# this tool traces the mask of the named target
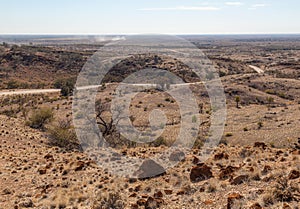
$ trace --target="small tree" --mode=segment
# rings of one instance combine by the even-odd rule
[[[269,111],[273,102],[274,102],[274,98],[272,97],[267,97],[268,107]]]
[[[68,96],[72,95],[75,84],[75,79],[71,78],[67,79],[59,79],[55,81],[54,86],[56,88],[61,89],[61,95],[64,96]]]
[[[238,96],[236,96],[235,99],[236,104],[236,108],[239,108],[240,97]]]

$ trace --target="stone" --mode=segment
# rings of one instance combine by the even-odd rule
[[[263,209],[261,205],[258,203],[253,203],[255,204],[251,205],[249,209]]]
[[[261,148],[264,150],[266,149],[267,145],[265,143],[261,142],[255,142],[254,147]]]
[[[161,208],[159,207],[163,204],[163,200],[159,198],[148,197],[148,198],[145,205],[145,209],[152,209]]]
[[[155,199],[156,198],[162,198],[163,197],[163,193],[160,191],[157,192],[153,194],[155,195],[153,195]]]
[[[192,163],[196,165],[201,161],[196,157],[194,155]]]
[[[147,159],[147,160],[144,161],[140,167],[133,175],[140,179],[146,179],[163,175],[165,174],[165,169],[160,165],[155,162],[155,161]]]
[[[233,209],[235,208],[234,205],[237,200],[240,200],[244,197],[238,193],[234,192],[234,193],[229,194],[227,198],[227,209]]]
[[[289,173],[288,178],[289,180],[293,180],[299,178],[300,176],[300,171],[294,170],[293,170]]]
[[[22,200],[19,205],[19,207],[28,208],[34,207],[34,205],[31,199],[27,198],[23,200]]]
[[[240,175],[236,177],[231,180],[230,183],[233,185],[238,185],[243,183],[249,180],[249,175]]]
[[[240,168],[232,166],[228,166],[225,168],[221,169],[219,176],[220,179],[222,180],[229,179],[227,178],[232,177],[233,173],[239,169]]]
[[[141,199],[137,200],[137,205],[140,206],[145,206],[146,202],[146,200],[144,199]]]
[[[46,174],[46,170],[47,172],[46,168],[42,167],[43,168],[39,168],[38,171],[39,174],[42,175]]]
[[[172,153],[169,158],[170,161],[181,162],[179,161],[184,161],[185,157],[185,156],[184,152],[180,151],[176,151]]]
[[[170,195],[174,192],[171,190],[167,189],[165,190],[164,191],[166,195]]]
[[[53,163],[54,159],[53,154],[52,156],[49,152],[48,154],[43,157],[48,161],[52,161]]]
[[[215,154],[214,159],[215,160],[228,159],[229,157],[230,156],[226,153],[222,152],[223,153],[219,153]]]
[[[190,174],[190,181],[194,183],[209,179],[209,178],[213,177],[211,169],[212,168],[204,164],[201,165],[199,165],[192,168]]]

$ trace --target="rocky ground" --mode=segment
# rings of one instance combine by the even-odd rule
[[[6,209],[13,208],[159,208],[293,208],[298,208],[300,199],[300,166],[299,162],[300,154],[299,145],[295,144],[295,148],[273,148],[263,143],[256,143],[251,146],[226,146],[222,144],[214,150],[209,159],[204,162],[200,162],[200,150],[194,149],[189,155],[185,156],[179,164],[162,175],[154,178],[146,179],[127,179],[112,175],[105,169],[93,162],[86,154],[79,151],[68,151],[61,148],[48,145],[48,140],[42,132],[26,127],[21,120],[1,116],[0,129],[1,150],[0,167],[0,208]],[[154,152],[159,152],[161,148],[133,148],[121,153],[130,156],[137,155],[145,158]]]

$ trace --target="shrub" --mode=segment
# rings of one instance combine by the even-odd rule
[[[55,88],[61,89],[61,95],[64,96],[68,96],[72,95],[76,80],[74,78],[70,78],[68,79],[60,79],[56,80],[54,84],[53,84]]]
[[[168,144],[166,140],[161,136],[159,137],[154,141],[151,143],[150,142],[150,146],[159,147],[163,145],[168,146]]]
[[[261,129],[263,127],[263,123],[264,122],[260,121],[256,124],[258,124],[258,129]]]
[[[233,136],[233,133],[229,132],[225,134],[225,137],[229,137]]]
[[[77,138],[76,133],[72,125],[71,126],[71,121],[67,119],[62,119],[57,122],[49,127],[48,129],[50,141],[51,144],[57,146],[71,148],[78,147],[78,143],[79,145]]]
[[[41,108],[37,110],[31,115],[31,116],[27,122],[27,126],[28,124],[31,128],[40,129],[44,129],[46,124],[52,121],[52,120],[54,116],[52,109],[48,108]]]
[[[92,209],[110,209],[112,208],[117,209],[121,209],[125,207],[124,202],[121,197],[119,193],[115,192],[111,192],[107,193],[101,193],[95,201],[93,202]]]

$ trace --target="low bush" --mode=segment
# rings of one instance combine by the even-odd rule
[[[30,117],[26,124],[30,126],[31,128],[40,129],[44,129],[46,124],[52,121],[54,117],[54,114],[52,109],[50,108],[41,108],[39,109],[34,111]]]
[[[53,145],[66,148],[78,148],[79,144],[76,134],[75,130],[72,125],[70,120],[68,119],[60,119],[60,120],[48,127],[47,132],[48,130],[50,140],[50,144]]]

